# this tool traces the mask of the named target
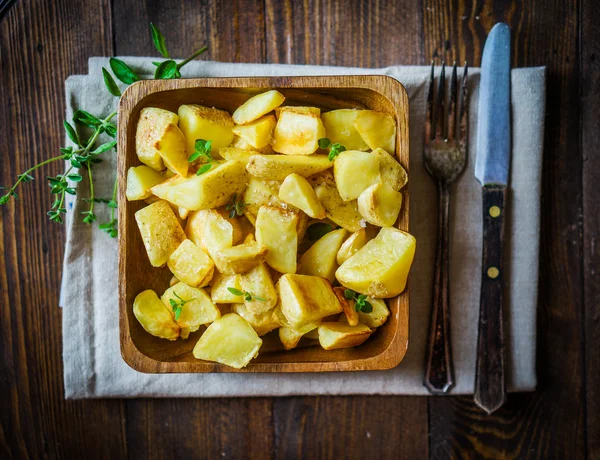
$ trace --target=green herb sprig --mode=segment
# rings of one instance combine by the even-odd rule
[[[345,298],[351,300],[355,300],[355,310],[358,312],[370,313],[374,310],[372,306],[367,300],[367,295],[359,294],[352,290],[346,289],[344,293]]]
[[[172,298],[168,300],[170,304],[174,313],[174,317],[175,321],[179,320],[179,319],[181,315],[183,306],[189,302],[190,302],[196,299],[194,298],[187,300],[182,299],[176,292],[172,292],[178,300]]]
[[[318,144],[321,149],[325,149],[330,147],[330,150],[328,156],[329,161],[333,161],[341,152],[346,151],[346,147],[339,143],[332,144],[329,138],[322,138],[318,140]]]
[[[93,166],[102,161],[101,155],[114,149],[117,144],[114,140],[97,145],[99,137],[102,133],[116,139],[117,127],[111,120],[117,115],[115,111],[104,117],[98,117],[83,110],[76,110],[72,122],[64,121],[63,126],[67,136],[75,146],[60,147],[61,154],[42,161],[18,175],[13,187],[0,187],[5,193],[0,196],[0,206],[5,205],[13,198],[18,201],[17,191],[21,184],[25,184],[34,181],[33,173],[42,167],[60,160],[68,162],[68,168],[64,173],[46,177],[54,200],[47,214],[51,222],[64,223],[63,217],[67,211],[65,205],[66,195],[76,195],[80,190],[75,184],[82,182],[85,175],[89,185],[89,196],[82,199],[89,204],[88,209],[82,212],[82,221],[88,224],[98,221],[94,205],[105,204],[110,210],[110,220],[99,224],[99,228],[112,237],[116,237],[118,222],[116,217],[118,184],[115,178],[111,199],[95,197]],[[156,79],[177,78],[181,77],[181,68],[206,51],[208,47],[203,47],[195,52],[189,57],[178,63],[171,59],[165,44],[165,38],[155,25],[150,23],[152,40],[160,54],[169,60],[154,63],[157,67],[155,74]],[[105,85],[110,94],[116,97],[121,97],[121,90],[114,78],[127,85],[131,84],[142,79],[123,61],[114,57],[109,59],[109,66],[114,76],[103,66],[102,74]],[[210,157],[210,141],[206,141],[205,149]],[[210,169],[210,164],[200,169],[199,174]],[[92,130],[87,139],[84,135],[88,128]]]
[[[237,200],[237,194],[234,194],[230,203],[226,205],[225,209],[229,212],[229,218],[232,219],[237,215],[239,216],[243,215],[244,208],[247,204],[242,200]]]
[[[197,176],[203,174],[211,169],[212,165],[215,161],[211,154],[212,146],[212,140],[197,139],[195,142],[195,150],[193,154],[188,157],[188,162],[193,162],[199,159],[202,159],[204,163],[198,170],[196,173]]]
[[[243,296],[245,300],[250,302],[255,300],[260,301],[266,301],[266,299],[262,298],[251,293],[247,291],[243,291],[235,288],[229,287],[228,286],[228,291],[232,294],[236,296]]]

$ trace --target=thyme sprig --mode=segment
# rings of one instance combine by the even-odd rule
[[[355,309],[357,312],[372,313],[373,309],[372,305],[366,300],[367,296],[363,294],[359,294],[352,290],[347,289],[343,292],[346,299],[353,300],[355,301]]]

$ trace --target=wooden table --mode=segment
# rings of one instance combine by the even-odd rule
[[[600,8],[595,0],[513,1],[482,2],[420,0],[358,2],[232,0],[221,2],[105,0],[86,1],[20,0],[9,9],[0,1],[0,99],[1,184],[7,185],[28,166],[55,154],[63,143],[64,81],[69,74],[86,73],[89,55],[157,55],[149,38],[148,22],[153,21],[165,32],[172,54],[183,57],[206,43],[210,51],[206,59],[240,62],[301,63],[377,67],[398,64],[428,64],[433,57],[479,65],[485,36],[495,22],[505,20],[513,31],[513,66],[549,66],[543,185],[538,331],[538,392],[510,395],[506,406],[491,417],[484,416],[468,397],[305,397],[245,399],[64,400],[61,351],[61,310],[58,305],[64,237],[62,228],[46,219],[51,197],[42,179],[22,190],[20,203],[3,207],[0,224],[0,457],[130,458],[300,458],[474,458],[480,456],[514,458],[598,458],[600,454],[600,330],[597,325],[600,312],[600,169],[598,108],[600,104],[600,41],[596,25],[600,19]],[[61,173],[58,164],[38,176]]]

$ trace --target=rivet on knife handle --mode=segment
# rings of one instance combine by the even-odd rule
[[[477,348],[477,355],[474,399],[477,405],[490,414],[503,405],[506,398],[504,357],[503,320],[503,288],[504,272],[503,257],[504,223],[506,187],[485,186],[483,190],[483,232],[482,273],[479,326]]]

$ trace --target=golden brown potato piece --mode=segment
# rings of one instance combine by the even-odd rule
[[[270,144],[276,123],[276,118],[272,115],[267,115],[245,125],[239,125],[234,127],[233,130],[234,134],[238,136],[250,144],[253,148],[260,149],[265,147]]]
[[[285,98],[281,93],[275,90],[271,90],[266,92],[258,94],[252,97],[234,111],[233,116],[233,120],[236,124],[241,125],[249,123],[257,119],[270,112],[279,106],[284,102]]]
[[[329,350],[359,346],[368,339],[372,332],[370,328],[365,325],[361,324],[354,326],[338,322],[327,322],[321,324],[318,329],[319,335],[319,341],[321,345],[325,350]]]
[[[327,316],[341,312],[342,308],[329,282],[324,278],[313,276],[289,274],[285,274],[278,280],[277,287],[281,304],[281,311],[293,329],[298,329],[309,323],[318,321]]]
[[[285,211],[279,208],[267,206],[262,206],[259,210],[256,221],[256,239],[258,243],[267,247],[268,251],[266,258],[267,264],[276,270],[282,273],[295,273],[297,266],[296,253],[298,245],[298,237],[297,233],[298,215],[295,213]]]
[[[344,316],[347,322],[351,326],[356,326],[359,322],[359,312],[356,311],[355,304],[355,300],[346,298],[345,294],[346,288],[339,286],[334,288],[334,291],[343,308]]]
[[[362,227],[361,222],[363,219],[358,212],[357,200],[345,201],[341,198],[336,185],[332,177],[328,175],[323,175],[315,178],[310,178],[315,190],[316,195],[326,210],[326,216],[336,224],[352,232],[358,231]]]
[[[262,341],[253,328],[247,321],[240,316],[234,313],[230,313],[221,317],[210,325],[202,335],[193,350],[193,356],[199,359],[218,362],[239,369],[245,367],[251,360],[257,356],[261,345]]]
[[[319,116],[309,113],[300,113],[282,109],[280,113],[274,130],[272,146],[275,151],[287,155],[309,155],[314,153],[318,148],[318,140],[325,137],[325,129]]]
[[[384,227],[374,239],[370,241],[339,267],[335,276],[342,285],[357,292],[376,298],[391,298],[401,293],[405,288],[410,269],[414,256],[416,245],[416,240],[412,235],[391,227]]]
[[[245,273],[264,261],[268,251],[267,247],[255,242],[224,248],[217,252],[215,256],[215,261],[218,271],[224,274],[228,274]]]
[[[391,186],[394,190],[399,191],[405,186],[408,181],[408,176],[405,170],[392,155],[382,149],[376,149],[371,152],[379,158],[379,169],[382,182]]]
[[[287,111],[295,113],[312,115],[319,116],[321,115],[321,111],[318,107],[300,106],[280,106],[275,109],[276,118],[279,118],[282,111]]]
[[[326,217],[325,209],[318,199],[310,183],[303,177],[294,173],[286,177],[279,189],[279,199],[286,203],[302,210],[309,216],[313,218],[322,219]]]
[[[269,332],[279,327],[279,323],[273,319],[272,311],[270,310],[262,314],[254,314],[243,304],[233,304],[232,307],[233,311],[249,322],[259,336],[263,336]]]
[[[285,327],[280,327],[278,333],[279,331],[279,337],[285,349],[286,350],[290,350],[296,347],[304,335],[312,331],[317,329],[320,323],[318,322],[313,322],[305,325],[298,329],[296,329]]]
[[[178,110],[179,118],[179,127],[183,133],[186,139],[188,156],[194,153],[196,140],[201,139],[211,141],[213,156],[217,159],[219,149],[231,145],[234,135],[232,131],[234,124],[231,115],[226,111],[194,104],[189,105],[181,105]]]
[[[145,330],[153,336],[170,340],[176,340],[179,336],[180,332],[180,328],[175,322],[170,312],[161,301],[153,290],[146,290],[136,296],[133,305],[133,311],[136,318]]]
[[[351,109],[341,109],[330,111],[322,114],[321,117],[326,130],[326,136],[330,139],[331,143],[339,143],[345,146],[347,150],[356,150],[365,151],[369,148],[360,135],[354,127],[354,123],[361,110]]]
[[[131,201],[138,200],[144,200],[152,195],[150,188],[164,181],[165,179],[164,175],[145,165],[138,166],[129,168],[127,173],[126,196],[127,200]]]
[[[172,254],[186,238],[185,234],[177,218],[170,205],[164,201],[159,201],[141,209],[135,213],[135,218],[150,261],[151,265],[155,267],[159,267],[165,265]]]
[[[225,148],[221,148],[219,151],[220,156],[226,160],[231,161],[235,160],[240,161],[246,165],[252,155],[256,154],[260,154],[260,152],[253,150],[249,150],[233,147],[229,147]]]
[[[140,161],[155,170],[160,171],[164,169],[164,164],[161,156],[155,146],[156,142],[163,137],[165,130],[169,124],[177,125],[179,118],[177,114],[163,109],[149,107],[142,109],[136,130],[136,153]]]
[[[181,282],[166,290],[160,299],[164,305],[171,313],[176,323],[188,333],[198,330],[201,325],[208,324],[220,318],[221,314],[206,292],[202,289],[189,286],[185,283]]]
[[[207,252],[214,261],[216,260],[218,252],[226,248],[229,248],[233,246],[233,226],[221,213],[216,210],[209,210],[205,218],[204,227],[202,237]]]
[[[186,149],[186,140],[183,134],[176,124],[169,123],[165,128],[160,138],[156,140],[154,147],[161,157],[165,166],[171,171],[183,177],[187,177],[188,167],[188,157]]]
[[[348,233],[345,229],[341,228],[330,232],[326,234],[314,243],[302,256],[299,261],[299,266],[298,273],[308,275],[319,276],[325,278],[332,284],[335,279],[335,271],[339,268],[336,260],[338,252]]]
[[[394,118],[390,115],[386,113],[367,110],[362,110],[354,122],[354,127],[361,136],[370,149],[374,150],[378,148],[382,148],[391,154],[395,154],[396,130],[396,124]]]
[[[345,201],[350,201],[355,199],[368,187],[380,181],[379,162],[378,157],[369,152],[347,150],[343,152],[335,158],[334,167],[334,176],[338,191],[341,197]]]
[[[255,314],[263,314],[273,309],[277,303],[278,295],[272,280],[269,269],[265,263],[261,263],[244,274],[240,275],[240,280],[241,290],[252,295],[251,300],[245,299],[237,303],[243,302],[250,311]]]
[[[370,303],[373,308],[371,312],[367,313],[363,312],[358,312],[359,318],[360,323],[364,324],[371,328],[375,328],[379,327],[384,324],[387,320],[390,314],[390,312],[385,301],[382,299],[378,299],[368,296],[366,300]]]
[[[333,167],[333,162],[329,161],[327,155],[315,154],[310,156],[294,155],[252,155],[246,166],[246,168],[251,175],[259,179],[282,181],[289,175],[295,173],[307,177]]]
[[[367,233],[366,228],[362,228],[355,232],[349,237],[344,241],[337,254],[336,258],[338,265],[342,264],[358,251],[361,248],[371,239]]]
[[[223,275],[216,271],[211,282],[211,299],[216,304],[225,304],[240,303],[244,302],[243,296],[234,294],[228,289],[231,288],[235,291],[242,291],[241,279],[241,275]]]
[[[167,265],[173,274],[180,280],[191,286],[198,287],[203,287],[209,284],[213,277],[215,264],[205,252],[191,241],[186,238],[170,256]]]
[[[393,226],[397,219],[402,205],[402,193],[396,191],[389,185],[385,183],[378,183],[369,187],[362,192],[358,199],[358,208],[359,212],[365,220],[373,225],[381,227],[386,227]]]

